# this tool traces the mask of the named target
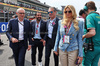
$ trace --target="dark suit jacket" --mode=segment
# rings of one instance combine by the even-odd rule
[[[53,26],[52,39],[52,45],[51,43],[52,47],[54,47],[56,36],[58,27],[58,23],[59,19],[56,17],[55,25]],[[45,40],[47,41],[48,39],[48,27],[50,20],[47,21],[46,29],[46,33],[44,39]]]
[[[9,22],[8,26],[8,30],[7,30],[6,34],[10,41],[10,47],[12,48],[16,48],[16,45],[15,47],[16,43],[12,43],[11,38],[13,37],[17,39],[19,38],[19,29],[18,22],[18,18],[14,18],[16,19],[11,19]],[[32,40],[31,40],[30,27],[30,22],[28,20],[24,19],[23,23],[24,21],[24,43],[26,50],[28,47],[28,41],[29,39],[29,43],[30,45]]]
[[[40,35],[43,40],[46,30],[46,21],[45,23],[42,19],[40,25]],[[35,20],[31,22],[31,26],[32,38],[33,38],[35,34],[35,30],[36,20]]]

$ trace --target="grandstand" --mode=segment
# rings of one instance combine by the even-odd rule
[[[38,0],[0,0],[0,22],[8,22],[10,18],[11,20],[12,16],[12,15],[16,14],[16,9],[20,8],[24,8],[26,12],[26,18],[31,19],[32,19],[37,11],[42,13],[43,19],[47,19],[48,17],[48,12],[47,14],[48,10],[48,9],[50,6],[44,3],[42,3]],[[57,17],[62,18],[62,15],[57,13],[57,16]],[[58,9],[57,9],[57,12],[62,11]]]

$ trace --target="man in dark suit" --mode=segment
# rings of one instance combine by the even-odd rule
[[[41,13],[37,12],[36,15],[36,21],[35,19],[32,23],[31,21],[31,25],[32,39],[33,43],[32,44],[32,55],[31,53],[32,61],[32,65],[35,66],[36,66],[36,49],[38,46],[38,66],[42,66],[42,62],[43,48],[43,40],[46,30],[46,22],[44,22],[41,18]]]
[[[18,8],[20,9],[17,9],[16,13],[18,17],[19,18],[12,19],[9,21],[7,33],[6,34],[9,39],[10,43],[10,47],[12,48],[14,56],[16,66],[24,66],[25,57],[26,51],[26,49],[30,50],[31,49],[31,45],[29,45],[28,46],[28,41],[29,39],[29,44],[31,44],[31,40],[32,42],[31,37],[29,33],[30,33],[30,22],[28,20],[24,19],[25,15],[25,10],[22,8]]]
[[[14,58],[14,54],[12,54],[9,58],[9,59],[13,59]],[[12,19],[17,18],[17,15],[14,15],[13,14]]]
[[[51,53],[51,51],[54,47],[56,36],[58,26],[58,22],[59,20],[56,16],[56,9],[54,7],[50,7],[48,10],[48,13],[50,18],[47,23],[47,30],[46,28],[47,34],[45,36],[43,43],[46,47],[45,50],[45,66],[49,66],[49,61]],[[58,60],[58,56],[54,54],[54,56],[55,66],[58,66],[58,62],[59,64]],[[46,46],[45,44],[46,41]]]

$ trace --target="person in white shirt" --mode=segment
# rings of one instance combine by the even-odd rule
[[[30,27],[30,23],[27,19],[23,18],[25,17],[25,10],[22,8],[18,8],[20,9],[17,9],[16,13],[18,17],[19,18],[12,19],[10,20],[8,25],[8,29],[6,33],[7,36],[10,42],[10,46],[13,51],[14,57],[15,62],[16,66],[24,66],[25,58],[26,50],[30,50],[31,48],[31,43],[32,41],[31,36],[30,32],[31,34]],[[28,45],[28,41],[29,39],[29,43]]]

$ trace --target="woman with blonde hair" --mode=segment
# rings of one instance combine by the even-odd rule
[[[76,66],[76,64],[80,64],[82,62],[83,58],[83,52],[82,54],[83,50],[82,48],[83,44],[82,38],[83,32],[83,22],[79,21],[76,20],[77,15],[76,14],[75,8],[71,5],[67,5],[64,9],[63,19],[60,21],[59,22],[58,29],[57,33],[56,40],[54,48],[54,52],[57,56],[58,54],[58,49],[59,51],[60,60],[62,65],[63,66]]]

